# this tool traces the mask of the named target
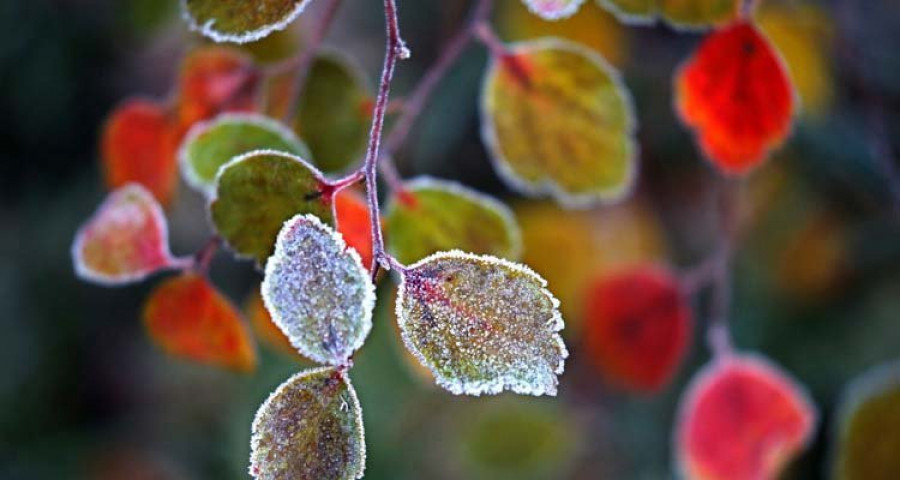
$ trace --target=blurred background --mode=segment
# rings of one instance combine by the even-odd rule
[[[9,0],[0,2],[0,434],[0,479],[247,479],[250,423],[257,407],[276,386],[306,364],[260,344],[260,368],[252,375],[233,374],[168,358],[149,342],[138,317],[142,302],[159,277],[129,288],[107,289],[80,282],[74,276],[69,250],[75,231],[106,195],[98,164],[98,136],[107,112],[128,95],[164,98],[172,87],[183,52],[203,41],[185,29],[175,0]],[[374,328],[351,373],[363,407],[368,449],[366,479],[659,479],[672,477],[670,440],[677,399],[690,377],[709,357],[702,339],[703,308],[690,355],[669,387],[654,396],[624,392],[605,381],[582,344],[584,288],[593,280],[621,266],[650,261],[685,269],[701,261],[716,243],[715,174],[700,158],[689,135],[672,113],[671,73],[692,51],[701,35],[677,33],[665,26],[625,27],[591,1],[572,20],[550,25],[528,15],[518,0],[498,0],[493,21],[507,41],[559,34],[599,50],[622,71],[635,100],[640,125],[641,179],[633,198],[620,205],[576,213],[563,211],[550,202],[522,200],[504,189],[492,170],[478,136],[477,101],[486,55],[473,46],[441,86],[397,160],[404,175],[428,174],[461,182],[505,199],[515,210],[525,234],[525,262],[544,275],[563,304],[571,355],[558,398],[457,398],[437,388],[403,350],[391,311],[391,281],[383,282]],[[891,192],[885,169],[900,141],[900,3],[891,0],[765,1],[759,15],[761,26],[785,56],[804,105],[790,143],[748,179],[741,191],[744,234],[737,254],[732,319],[737,347],[766,354],[807,386],[823,418],[813,444],[785,473],[785,478],[823,478],[828,470],[835,410],[845,384],[871,367],[900,356],[900,197]],[[467,1],[400,0],[401,26],[414,56],[399,68],[396,95],[407,93],[466,15]],[[383,57],[380,2],[347,1],[327,42],[356,58],[373,85]],[[175,254],[191,254],[209,237],[201,196],[184,187],[168,212]],[[250,266],[220,253],[213,264],[212,281],[240,305],[261,279]],[[290,56],[316,13],[306,14],[287,32],[250,50],[262,63]]]

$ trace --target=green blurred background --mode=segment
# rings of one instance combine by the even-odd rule
[[[167,358],[149,342],[138,319],[141,302],[158,278],[130,288],[104,289],[75,279],[68,250],[74,233],[105,195],[97,162],[97,138],[105,116],[119,99],[136,94],[162,98],[170,90],[182,52],[202,41],[186,31],[173,0],[7,0],[0,3],[0,362],[0,479],[247,479],[250,420],[270,391],[303,365],[262,345],[260,370],[246,377]],[[659,479],[672,477],[669,439],[678,397],[690,375],[709,357],[700,333],[676,380],[658,396],[639,396],[615,390],[596,372],[581,345],[580,290],[585,282],[627,262],[659,260],[682,268],[701,260],[715,243],[715,175],[699,157],[687,132],[679,126],[671,110],[671,74],[701,37],[660,27],[623,27],[592,3],[564,26],[548,25],[526,15],[517,0],[498,1],[494,22],[506,40],[561,33],[597,48],[622,69],[637,105],[642,153],[641,184],[628,204],[570,215],[545,202],[521,200],[505,190],[493,172],[478,138],[477,97],[486,55],[473,47],[442,85],[398,159],[404,175],[428,174],[460,181],[510,201],[526,230],[526,261],[548,277],[565,304],[572,355],[557,398],[457,398],[436,388],[409,361],[396,334],[389,302],[380,301],[372,335],[351,372],[364,412],[368,450],[367,479]],[[769,0],[760,13],[764,28],[786,55],[805,105],[790,143],[746,183],[742,194],[747,232],[738,252],[732,318],[737,346],[766,353],[808,387],[823,417],[814,445],[785,473],[786,479],[826,477],[834,411],[844,384],[870,367],[900,356],[900,218],[873,147],[872,115],[883,116],[893,148],[900,147],[900,3],[891,0],[811,2]],[[466,13],[467,1],[400,0],[401,24],[414,57],[399,68],[396,94],[407,93]],[[374,81],[382,58],[380,2],[347,1],[327,43],[352,53]],[[184,187],[169,214],[174,252],[187,254],[200,248],[209,234],[200,197]],[[222,255],[213,263],[213,281],[239,304],[260,280],[250,267]],[[286,38],[299,38],[306,26],[302,19]],[[391,282],[383,282],[381,299],[390,298]],[[285,55],[270,45],[268,57]]]

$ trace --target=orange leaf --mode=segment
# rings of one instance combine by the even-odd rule
[[[181,131],[185,131],[196,122],[209,119],[220,113],[228,111],[248,112],[256,109],[256,94],[261,78],[259,71],[248,56],[239,51],[222,47],[207,47],[198,49],[190,53],[183,64],[179,81],[178,115]]]
[[[783,143],[789,134],[795,107],[794,89],[787,72],[777,53],[766,38],[750,23],[738,22],[712,33],[703,42],[696,53],[681,69],[676,78],[677,110],[683,122],[694,130],[701,148],[710,161],[726,174],[735,175],[743,174],[762,163],[772,149]]]
[[[366,268],[370,268],[372,264],[373,246],[370,213],[365,199],[358,193],[352,190],[344,189],[335,196],[335,207],[338,230],[343,236],[346,243],[360,254],[363,264]]]
[[[256,353],[248,331],[242,321],[237,309],[201,275],[194,273],[187,273],[180,276],[169,279],[155,289],[145,304],[143,315],[144,323],[152,340],[170,355],[201,363],[215,365],[243,372],[254,371],[256,364]]]
[[[116,189],[132,182],[139,183],[144,186],[163,204],[168,204],[171,200],[177,185],[177,165],[175,153],[177,146],[177,139],[170,126],[169,119],[164,109],[156,103],[145,99],[134,98],[125,101],[112,112],[103,129],[101,144],[101,154],[106,183],[110,189]]]

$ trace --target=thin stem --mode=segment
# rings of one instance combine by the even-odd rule
[[[503,58],[509,55],[509,50],[503,42],[497,35],[488,23],[482,22],[475,26],[475,35],[485,46],[494,57]]]
[[[728,180],[723,180],[719,188],[717,199],[717,208],[719,228],[719,238],[711,285],[712,289],[712,295],[709,308],[708,342],[711,349],[717,356],[731,351],[731,343],[729,323],[733,292],[732,287],[732,264],[739,213],[737,209],[737,190],[734,184]]]
[[[195,271],[199,273],[206,274],[208,273],[212,261],[222,244],[222,238],[217,235],[213,235],[201,249],[195,254],[190,267]]]
[[[395,0],[384,0],[384,5],[386,28],[386,50],[377,98],[373,114],[373,118],[363,171],[365,176],[368,202],[370,211],[373,246],[373,262],[371,270],[373,278],[377,277],[379,266],[389,270],[392,266],[389,258],[385,251],[383,235],[381,230],[380,211],[377,186],[377,167],[386,111],[389,103],[391,85],[394,73],[398,60],[408,58],[409,52],[400,35]]]

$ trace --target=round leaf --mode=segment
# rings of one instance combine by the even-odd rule
[[[558,311],[559,302],[546,288],[546,281],[526,267],[489,256],[481,256],[455,251],[441,252],[426,258],[404,270],[397,301],[397,316],[405,344],[434,374],[438,384],[455,394],[495,394],[504,390],[533,395],[554,395],[568,352],[558,332],[564,328],[564,323]]]
[[[722,23],[734,18],[740,4],[740,0],[600,0],[600,3],[612,12],[623,22],[643,24],[651,23],[658,19],[664,20],[671,25],[677,28],[700,28]]]
[[[256,110],[257,92],[261,77],[260,71],[247,54],[232,48],[211,46],[194,49],[186,57],[181,68],[178,84],[177,110],[179,123],[183,133],[197,122],[210,119],[223,112],[244,112]]]
[[[370,331],[375,298],[373,283],[357,252],[347,246],[339,234],[312,215],[298,215],[286,223],[278,236],[275,253],[268,261],[261,290],[264,302],[274,321],[303,355],[317,362],[338,365],[346,364],[348,358],[359,348]]]
[[[191,29],[199,32],[217,42],[245,43],[259,40],[276,31],[285,29],[303,10],[311,0],[181,0],[183,14]]]
[[[320,173],[313,167],[298,157],[286,153],[264,150],[241,155],[220,168],[216,183],[216,197],[210,205],[211,219],[219,233],[237,254],[255,259],[259,265],[264,265],[274,248],[276,236],[286,220],[300,213],[312,213],[330,224],[333,219],[331,196],[326,192],[327,186]]]
[[[138,184],[128,184],[110,194],[90,219],[78,231],[72,247],[72,256],[76,273],[80,278],[104,285],[115,285],[139,281],[159,270],[175,266],[178,262],[169,252],[167,223],[161,208],[151,193]]]
[[[516,44],[507,56],[494,59],[486,76],[481,99],[482,119],[482,135],[498,173],[512,188],[529,195],[549,194],[566,207],[583,207],[603,201],[617,200],[629,192],[634,181],[636,169],[635,121],[629,95],[617,72],[598,54],[576,44],[555,40]]]
[[[478,254],[488,254],[514,260],[521,254],[521,233],[511,211],[496,199],[467,188],[457,183],[422,177],[406,184],[402,193],[393,197],[386,211],[386,220],[391,229],[388,239],[388,248],[401,263],[412,263],[436,252],[457,249]]]
[[[195,125],[188,134],[182,145],[179,155],[179,160],[183,176],[189,185],[209,196],[213,196],[215,191],[215,178],[220,168],[233,158],[252,151],[265,149],[279,151],[296,155],[305,158],[311,158],[305,146],[291,131],[276,121],[265,116],[253,114],[223,114],[210,121]]]
[[[365,465],[365,443],[361,412],[356,393],[344,372],[334,368],[321,368],[296,374],[276,389],[260,407],[252,424],[250,475],[259,480],[313,479],[318,480],[353,480],[362,478]]]
[[[556,20],[568,17],[574,14],[585,0],[523,0],[527,7],[535,14],[546,20]]]

